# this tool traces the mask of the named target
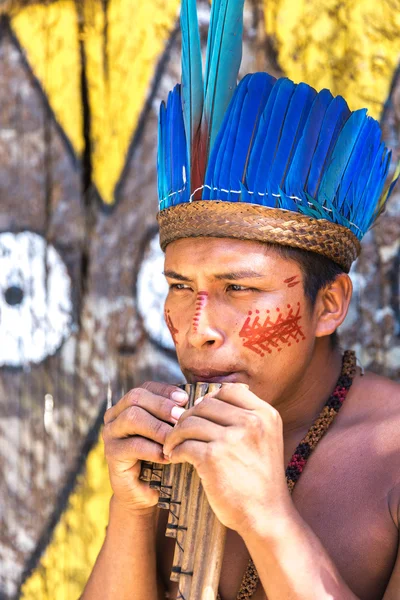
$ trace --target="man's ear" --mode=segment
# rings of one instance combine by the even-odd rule
[[[346,317],[352,294],[352,283],[350,278],[346,273],[341,273],[334,281],[326,286],[318,292],[315,306],[316,326],[315,337],[321,337],[331,335],[342,323]]]

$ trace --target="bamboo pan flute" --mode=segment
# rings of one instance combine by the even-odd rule
[[[142,461],[140,479],[149,483],[152,488],[159,490],[160,495],[158,504],[160,508],[169,510],[168,520],[165,535],[176,539],[171,577],[172,581],[178,582],[177,600],[216,600],[224,550],[226,530],[211,510],[196,470],[189,464],[164,465]],[[179,386],[189,394],[188,408],[193,407],[195,399],[220,388],[221,384],[196,383]]]

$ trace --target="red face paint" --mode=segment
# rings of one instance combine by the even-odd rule
[[[287,313],[285,316],[279,308],[275,309],[276,320],[269,310],[264,311],[266,315],[264,320],[261,320],[257,310],[253,318],[251,310],[239,334],[243,340],[243,346],[262,356],[266,353],[271,354],[273,349],[281,351],[283,346],[290,346],[294,343],[298,343],[306,338],[299,323],[301,319],[300,308],[300,303],[297,303],[297,308],[296,313],[289,303],[287,306]]]
[[[197,294],[195,308],[195,314],[193,318],[193,329],[196,333],[197,332],[200,319],[201,313],[205,306],[207,302],[208,293],[204,291],[199,291]]]
[[[178,345],[178,340],[177,342],[176,336],[179,332],[174,326],[172,320],[170,316],[170,311],[168,310],[164,310],[164,313],[165,321],[170,332],[174,343],[176,345]]]
[[[296,275],[294,276],[284,280],[284,282],[289,288],[294,286],[300,283],[299,275]]]

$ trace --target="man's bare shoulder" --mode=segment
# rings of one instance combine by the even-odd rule
[[[354,419],[360,420],[367,423],[371,426],[375,425],[382,424],[388,419],[393,419],[400,418],[400,383],[394,381],[382,376],[367,371],[364,375],[358,375],[355,380],[353,386],[352,402],[353,414]]]
[[[363,438],[366,445],[371,463],[384,465],[381,482],[385,481],[387,486],[386,491],[390,513],[397,527],[399,526],[400,501],[400,384],[377,374],[366,372],[365,375],[357,377],[354,388],[354,411],[352,417],[360,426],[363,431]]]

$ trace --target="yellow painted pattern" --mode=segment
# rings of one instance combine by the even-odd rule
[[[43,87],[55,116],[71,143],[76,153],[81,154],[84,144],[80,77],[81,73],[81,65],[79,47],[79,41],[75,3],[69,0],[61,0],[57,2],[41,6],[36,4],[22,10],[12,17],[12,27],[20,43],[26,54],[27,59],[35,75]]]
[[[157,62],[163,50],[178,16],[179,0],[111,0],[106,16],[100,3],[85,3],[85,47],[92,132],[92,151],[93,179],[104,202],[111,205],[114,201],[114,189],[119,180],[126,161],[128,150],[152,80]]]
[[[380,116],[383,104],[387,98],[394,71],[399,61],[400,45],[400,11],[392,0],[344,0],[340,2],[336,0],[265,0],[265,17],[267,33],[275,38],[278,54],[278,61],[285,74],[296,82],[304,81],[319,89],[327,86],[335,95],[340,94],[344,96],[353,110],[363,107],[369,108],[369,113],[376,118]]]
[[[39,567],[25,584],[21,596],[25,600],[77,600],[81,594],[102,544],[108,519],[108,509],[111,492],[104,452],[103,442],[99,442],[89,454],[84,475],[80,477],[76,491],[71,495],[68,508],[56,528],[52,542],[47,549]]]

